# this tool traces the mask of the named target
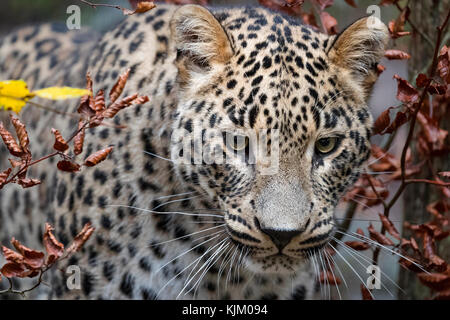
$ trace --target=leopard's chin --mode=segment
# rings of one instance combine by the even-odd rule
[[[294,274],[302,270],[307,264],[307,260],[302,258],[296,258],[285,255],[280,255],[272,255],[265,257],[254,257],[250,256],[246,258],[245,263],[246,268],[250,271],[254,273],[261,274],[282,274],[287,275]]]

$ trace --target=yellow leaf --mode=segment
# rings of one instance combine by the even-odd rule
[[[84,89],[75,88],[67,87],[50,87],[42,89],[32,92],[37,96],[47,99],[57,100],[61,100],[73,98],[76,98],[87,95],[91,95],[91,91]]]
[[[17,113],[25,106],[27,101],[35,95],[28,90],[26,82],[22,80],[9,80],[7,81],[0,81],[0,109],[3,108],[6,110],[11,110]]]

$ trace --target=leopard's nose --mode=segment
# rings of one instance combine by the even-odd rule
[[[301,231],[299,230],[279,230],[273,229],[261,228],[261,231],[266,234],[270,237],[272,241],[280,251],[281,252],[283,248],[287,246],[292,239],[293,238],[301,233]]]

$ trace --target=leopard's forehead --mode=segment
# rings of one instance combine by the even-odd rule
[[[277,129],[281,135],[283,147],[292,149],[306,144],[319,129],[333,129],[341,123],[348,124],[353,116],[351,91],[344,89],[341,79],[327,56],[327,50],[334,39],[302,24],[297,19],[262,8],[248,8],[214,12],[226,32],[234,51],[232,58],[210,83],[204,89],[199,91],[192,105],[196,111],[207,112],[207,117],[201,117],[205,126],[211,127],[216,126],[252,129]],[[365,120],[360,128],[365,130],[370,123]],[[212,94],[212,100],[205,99],[205,93]],[[340,122],[333,120],[337,118],[342,118]],[[197,106],[207,106],[202,109]]]

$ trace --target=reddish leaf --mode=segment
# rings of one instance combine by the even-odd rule
[[[420,124],[423,129],[421,137],[425,140],[427,149],[426,151],[422,149],[423,152],[434,154],[439,154],[447,150],[446,139],[448,132],[440,128],[438,121],[429,117],[429,116],[421,112],[417,113],[417,120]]]
[[[410,32],[404,31],[404,27],[407,17],[409,16],[410,10],[408,6],[406,6],[397,19],[389,22],[388,25],[388,29],[392,38],[395,39],[399,37],[405,36],[410,34]]]
[[[344,243],[351,248],[358,251],[362,251],[366,250],[370,248],[370,246],[369,244],[365,242],[355,241],[348,241]]]
[[[69,148],[69,147],[67,143],[62,136],[59,131],[59,130],[52,128],[52,130],[51,130],[55,137],[55,141],[53,147],[54,149],[58,151],[63,152]]]
[[[43,242],[45,249],[47,253],[47,265],[54,263],[57,259],[63,255],[64,251],[64,245],[58,241],[56,239],[52,232],[54,230],[52,226],[46,222],[45,227],[45,232],[43,238]]]
[[[437,291],[441,291],[446,289],[450,289],[450,276],[445,274],[439,273],[426,273],[422,272],[424,273],[418,273],[417,275],[419,279],[423,284],[432,289]]]
[[[13,169],[9,168],[5,170],[6,171],[0,172],[0,189],[1,189],[6,181],[12,170]]]
[[[385,57],[389,59],[390,60],[401,60],[410,59],[411,57],[409,54],[400,50],[390,49],[392,50],[386,50],[385,55]]]
[[[77,234],[72,243],[68,248],[66,252],[69,254],[72,253],[79,251],[83,246],[86,241],[90,238],[95,229],[96,228],[92,227],[90,223],[86,223],[83,227],[82,231],[78,234]]]
[[[26,273],[26,267],[22,264],[16,263],[10,262],[12,263],[6,263],[0,270],[0,271],[5,277],[10,278],[16,277],[20,277],[22,278],[27,276]]]
[[[69,172],[76,172],[80,170],[80,165],[71,161],[67,160],[62,160],[57,163],[57,168],[62,171]]]
[[[22,178],[17,180],[17,183],[23,187],[24,188],[28,188],[41,184],[41,181],[37,179],[30,179]]]
[[[450,171],[446,171],[444,172],[439,172],[438,174],[444,177],[449,178],[450,178]]]
[[[377,64],[377,74],[378,76],[385,71],[386,67],[380,64]]]
[[[0,122],[0,134],[9,152],[13,155],[19,157],[23,154],[23,152],[22,148],[18,145],[16,141],[12,135],[4,126],[2,122]]]
[[[22,255],[4,246],[2,246],[3,255],[8,262],[12,262],[20,264],[23,263],[23,259],[24,259]]]
[[[117,99],[122,93],[128,79],[130,71],[130,69],[127,69],[124,73],[120,75],[117,81],[114,85],[110,92],[109,96],[111,103],[114,103]]]
[[[397,81],[398,82],[398,86],[397,99],[405,103],[413,103],[417,101],[419,99],[418,92],[408,81],[402,78],[398,75],[397,74],[393,76]]]
[[[392,246],[395,244],[388,238],[384,235],[377,231],[373,228],[372,224],[369,224],[368,230],[370,235],[370,238],[383,245]]]
[[[19,119],[14,117],[15,116],[10,115],[11,121],[14,127],[21,147],[24,152],[29,153],[29,147],[28,149],[29,143],[29,139],[27,131],[25,126]]]
[[[435,249],[434,240],[428,232],[423,234],[423,244],[424,254],[425,258],[429,260],[429,263],[431,267],[435,268],[439,271],[443,271],[446,270],[447,266],[446,262],[435,254]]]
[[[103,89],[98,91],[94,99],[94,108],[93,108],[96,113],[98,113],[102,111],[106,108],[105,101],[104,91]]]
[[[84,164],[89,167],[95,166],[96,165],[104,160],[105,160],[108,155],[113,149],[113,147],[108,147],[108,148],[100,150],[91,155],[86,159]]]
[[[84,141],[85,135],[85,123],[83,119],[80,119],[78,123],[78,132],[74,138],[74,154],[77,155],[81,154],[83,150]]]
[[[357,6],[355,2],[353,1],[355,0],[345,0],[346,3],[355,8],[357,8]]]
[[[43,252],[31,249],[23,245],[17,240],[13,238],[12,238],[11,242],[17,251],[22,255],[24,259],[23,261],[25,265],[32,269],[39,269],[43,266],[44,260],[44,256],[45,256]]]
[[[388,217],[387,217],[383,214],[379,214],[380,219],[383,225],[387,232],[395,238],[399,240],[401,239],[399,232],[397,230],[392,222],[393,221],[390,221]]]
[[[384,134],[389,134],[393,133],[396,130],[403,125],[408,122],[408,117],[406,113],[401,111],[397,112],[393,122],[389,125],[383,133]]]
[[[364,285],[365,284],[362,284],[360,285],[362,297],[363,300],[373,300],[373,297],[370,292]]]
[[[136,94],[130,96],[124,98],[119,101],[117,101],[110,105],[101,115],[105,118],[112,118],[121,110],[132,105],[138,104],[142,104],[150,100],[147,96],[139,96]]]
[[[327,33],[327,34],[331,35],[336,34],[338,33],[337,28],[337,20],[328,13],[324,11],[323,10],[320,14],[320,17],[322,24],[324,27]]]
[[[448,84],[450,83],[450,52],[449,48],[445,45],[444,45],[441,50],[438,57],[438,62],[437,69],[439,72],[440,77]]]
[[[380,134],[389,126],[390,122],[390,117],[389,113],[391,109],[391,108],[386,109],[388,110],[383,111],[380,115],[376,120],[374,124],[373,131],[372,135],[379,134]]]
[[[416,81],[416,83],[417,87],[422,88],[423,88],[427,85],[430,80],[425,74],[421,73],[417,76]]]
[[[132,15],[138,13],[144,13],[156,7],[156,5],[152,2],[146,1],[142,1],[138,3],[134,11],[132,10],[127,9],[123,8],[122,9],[124,15]]]
[[[320,283],[324,284],[326,283],[330,285],[339,285],[341,284],[341,280],[337,277],[335,277],[331,271],[325,270],[320,273],[319,280]]]
[[[450,289],[442,291],[441,291],[436,294],[434,298],[434,300],[450,300]]]
[[[410,257],[408,257],[408,260],[403,258],[400,258],[399,260],[399,264],[405,268],[416,273],[423,272],[423,270],[417,265],[420,265],[418,260],[417,262],[417,260]]]

